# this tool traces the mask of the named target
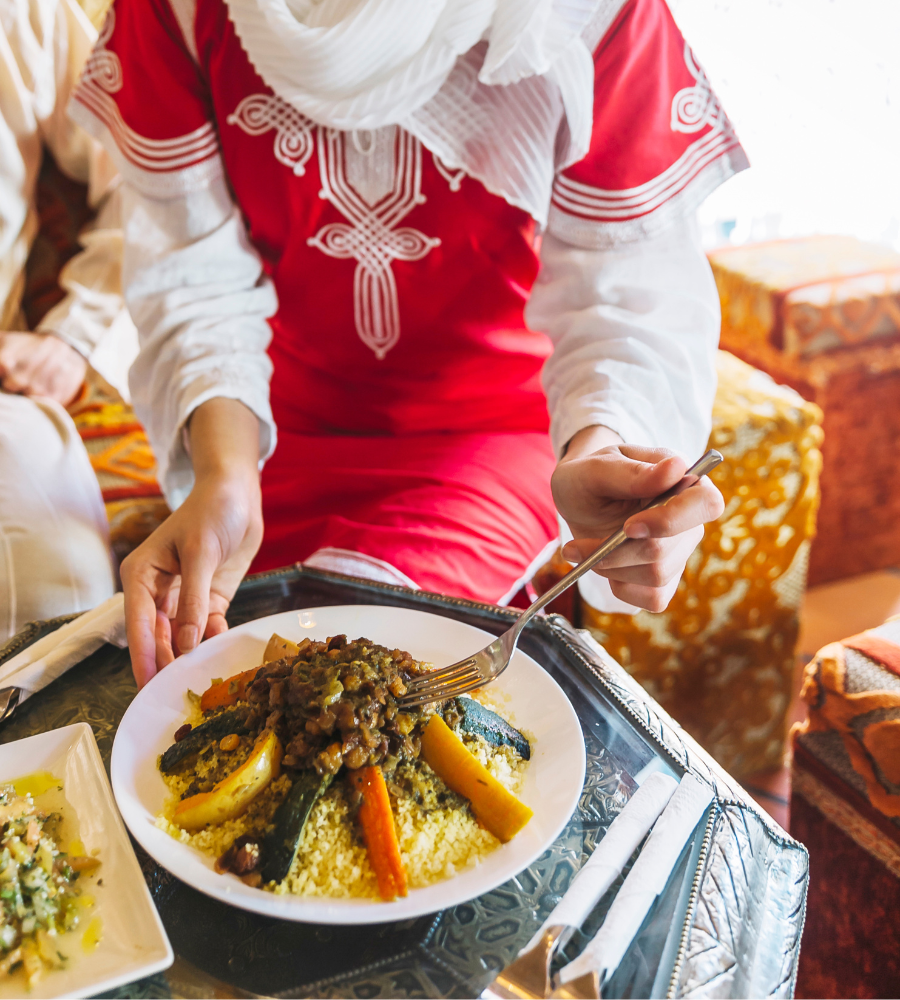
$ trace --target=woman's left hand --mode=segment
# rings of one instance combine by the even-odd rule
[[[50,397],[65,406],[73,400],[81,388],[86,374],[87,362],[77,351],[51,333],[13,332],[0,332],[0,388],[7,393]]]
[[[591,427],[576,433],[555,470],[551,482],[555,504],[575,537],[563,549],[563,556],[574,564],[588,557],[608,537],[623,525],[630,541],[599,563],[593,571],[609,579],[613,594],[626,603],[654,612],[664,611],[674,593],[689,556],[703,536],[703,525],[720,517],[725,507],[720,491],[705,477],[660,508],[642,511],[642,504],[677,484],[685,474],[687,462],[666,449],[623,444],[615,433],[603,427]]]

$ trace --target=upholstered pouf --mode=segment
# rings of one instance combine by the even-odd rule
[[[791,694],[799,607],[804,589],[810,542],[815,530],[821,434],[819,408],[727,353],[718,352],[719,381],[710,442],[726,459],[711,475],[725,497],[726,511],[716,523],[708,525],[703,541],[691,557],[675,595],[664,614],[604,614],[581,601],[568,611],[730,772],[737,776],[782,766],[787,738],[787,711]],[[535,589],[544,591],[568,566],[559,557],[536,578]]]
[[[722,304],[722,346],[818,404],[824,410],[824,440],[818,536],[811,550],[809,581],[814,584],[900,563],[900,463],[896,459],[896,442],[900,434],[900,254],[847,237],[820,236],[715,250],[710,257]]]
[[[797,989],[798,997],[900,997],[900,938],[897,933],[900,910],[900,618],[875,629],[824,647],[807,666],[802,694],[809,707],[809,720],[794,730],[790,832],[805,844],[810,854],[810,886]]]

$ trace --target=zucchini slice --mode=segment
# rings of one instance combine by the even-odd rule
[[[523,760],[528,761],[531,755],[531,747],[526,737],[502,718],[472,698],[461,697],[456,700],[461,716],[460,729],[464,732],[483,737],[493,747],[508,745],[514,748]]]
[[[285,799],[278,808],[273,818],[274,828],[264,839],[261,852],[263,862],[261,872],[263,882],[279,882],[286,877],[297,853],[305,824],[316,801],[328,788],[333,778],[331,774],[320,776],[313,770],[302,772],[294,781]]]
[[[230,734],[244,735],[247,731],[245,723],[249,711],[245,708],[225,712],[193,728],[183,739],[169,747],[161,756],[159,768],[161,772],[167,773],[188,756],[199,752],[212,742]]]

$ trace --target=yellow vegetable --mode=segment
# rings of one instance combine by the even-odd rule
[[[274,633],[269,640],[263,655],[263,664],[289,656],[292,657],[299,653],[299,647],[296,643],[285,639]]]
[[[180,802],[174,812],[173,823],[192,833],[207,825],[221,823],[241,815],[255,797],[273,780],[278,777],[283,751],[281,743],[273,731],[265,729],[258,739],[248,760],[231,774],[216,784],[210,792],[199,793]]]
[[[470,752],[439,715],[433,715],[423,733],[421,748],[424,759],[449,788],[468,799],[475,815],[485,828],[504,843],[510,840],[528,823],[534,812],[521,802],[497,781]]]

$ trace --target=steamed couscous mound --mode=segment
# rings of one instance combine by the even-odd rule
[[[379,898],[377,883],[364,844],[352,820],[350,807],[342,786],[334,786],[317,801],[306,824],[296,858],[286,879],[269,887],[277,894],[333,898]],[[466,806],[448,806],[424,809],[410,796],[401,796],[394,801],[398,842],[411,888],[425,887],[477,864],[501,844],[496,837],[481,827]],[[173,812],[190,781],[178,775],[164,778],[172,794],[156,825],[174,838],[215,859],[223,855],[237,838],[268,825],[290,786],[290,779],[283,774],[266,789],[242,816],[191,834],[172,823]],[[518,792],[524,775],[524,761],[508,746],[494,748],[477,736],[467,741],[468,747],[493,776],[511,792]],[[430,780],[440,789],[441,781],[429,773]],[[214,758],[206,765],[213,767],[219,762]],[[418,767],[429,770],[423,761]]]
[[[212,684],[200,698],[193,694],[190,714],[157,764],[171,795],[156,824],[174,838],[215,859],[216,872],[234,874],[253,887],[308,897],[392,899],[470,868],[518,832],[533,813],[515,797],[531,752],[530,741],[479,699],[455,698],[423,707],[403,695],[430,669],[405,652],[338,635],[321,643],[306,639],[298,645],[273,635],[260,666]]]

